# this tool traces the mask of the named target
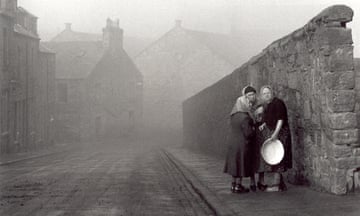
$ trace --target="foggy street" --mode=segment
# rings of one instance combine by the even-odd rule
[[[0,166],[1,196],[1,201],[0,215],[148,215],[151,211],[151,215],[212,215],[209,211],[196,200],[181,182],[181,178],[176,173],[176,169],[170,170],[171,166],[165,154],[156,146],[141,146],[137,143],[129,143],[116,141],[110,144],[99,143],[90,149],[79,150],[75,152],[67,152],[45,157],[36,158],[6,165]],[[191,202],[198,203],[194,210]]]
[[[0,0],[0,216],[113,216],[163,216],[209,216],[251,215],[271,216],[335,215],[360,216],[360,15],[360,1],[352,0],[291,1],[287,0],[152,0],[148,1],[134,0]]]

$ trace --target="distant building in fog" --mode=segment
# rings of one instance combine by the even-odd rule
[[[1,41],[1,71],[0,75],[1,87],[0,113],[1,129],[0,152],[11,152],[28,150],[52,143],[52,136],[51,117],[54,113],[53,106],[53,100],[55,69],[55,56],[48,49],[39,47],[39,38],[37,32],[37,17],[33,15],[21,7],[17,7],[17,1],[11,0],[6,1],[1,1],[0,8],[0,24],[2,32],[0,35]]]
[[[79,42],[86,42],[93,43],[100,42],[101,45],[103,40],[103,35],[101,34],[95,34],[76,31],[72,28],[72,24],[70,23],[65,23],[65,27],[64,30],[60,32],[60,33],[50,40],[50,42],[61,44],[62,43],[66,44],[68,42],[72,43]],[[152,40],[147,38],[142,38],[125,36],[124,39],[123,44],[124,50],[131,56],[129,57],[133,57],[135,56],[140,52],[148,45],[152,42]],[[104,49],[104,47],[101,48]]]
[[[87,104],[88,117],[90,129],[90,136],[94,132],[97,137],[113,137],[134,134],[141,124],[142,112],[142,76],[141,74],[123,48],[123,30],[119,28],[119,21],[112,21],[108,18],[106,26],[103,30],[103,41],[105,50],[104,54],[98,62],[88,77],[86,82]]]
[[[228,35],[189,30],[181,26],[181,21],[177,20],[174,27],[153,43],[142,52],[135,58],[135,62],[142,73],[144,77],[144,124],[155,129],[173,131],[180,130],[182,126],[182,112],[181,105],[183,100],[195,94],[230,73],[244,61],[241,49],[237,46],[237,42],[233,38]]]
[[[109,119],[112,114],[112,119],[127,117],[126,121],[121,121],[132,127],[138,124],[134,121],[138,121],[142,103],[141,94],[134,90],[132,84],[141,83],[141,75],[134,65],[122,46],[123,42],[123,34],[117,23],[108,20],[102,36],[91,34],[73,31],[70,24],[66,24],[66,28],[49,42],[44,43],[55,51],[57,56],[56,87],[56,115],[57,141],[78,141],[93,134],[102,135],[108,130],[108,125],[117,125],[116,121],[110,123]],[[121,106],[119,106],[121,96],[129,93],[138,95],[128,95],[134,106],[125,105],[127,102],[123,100]],[[106,98],[96,98],[111,90],[112,93]],[[129,129],[124,129],[117,131],[117,135],[121,134],[125,130]],[[107,102],[114,99],[113,104]],[[136,90],[140,90],[137,86]],[[92,106],[90,110],[88,106]]]

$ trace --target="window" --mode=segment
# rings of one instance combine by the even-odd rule
[[[20,78],[21,74],[20,76],[21,73],[20,71],[21,69],[21,62],[22,64],[21,59],[21,50],[19,46],[17,48],[17,58],[18,62],[17,60],[16,73],[16,77],[20,83],[21,76]]]
[[[14,140],[17,140],[18,123],[18,106],[19,102],[15,102],[14,107],[15,105],[14,110],[14,125],[13,136]]]
[[[8,62],[8,32],[6,28],[3,28],[3,66],[6,67]]]
[[[68,97],[67,99],[68,91],[67,84],[65,83],[59,83],[58,86],[58,101],[61,102],[67,103]]]
[[[9,119],[9,112],[10,110],[8,108],[9,96],[8,91],[3,90],[1,93],[0,101],[1,105],[1,111],[0,115],[2,115],[1,120],[1,129],[0,131],[3,133],[8,131]]]
[[[6,9],[6,6],[7,0],[0,0],[0,8],[2,9]]]

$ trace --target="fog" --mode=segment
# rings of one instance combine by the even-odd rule
[[[355,56],[359,56],[358,44],[360,31],[356,26],[360,26],[360,18],[357,14],[360,8],[360,3],[355,0],[336,1],[332,0],[320,0],[316,1],[306,0],[301,1],[289,0],[150,0],[146,1],[142,0],[50,0],[18,0],[19,6],[23,6],[38,17],[39,31],[42,40],[49,40],[64,29],[64,23],[70,22],[77,31],[93,33],[100,33],[107,17],[120,19],[120,25],[125,31],[125,35],[137,37],[158,38],[172,27],[175,19],[182,19],[184,27],[197,30],[224,33],[228,33],[234,28],[242,32],[245,41],[255,37],[257,45],[254,49],[254,54],[273,41],[289,33],[302,26],[323,9],[334,4],[345,4],[351,7],[355,13],[353,22],[349,26],[353,31],[355,50]]]
[[[360,19],[357,13],[360,8],[360,3],[355,0],[334,1],[326,0],[315,1],[305,0],[301,1],[279,0],[151,0],[147,1],[141,0],[108,0],[104,1],[94,0],[19,0],[18,5],[25,8],[38,17],[38,33],[43,41],[48,41],[64,30],[64,23],[71,23],[74,30],[78,32],[94,33],[101,35],[107,19],[120,20],[120,26],[124,31],[125,37],[141,38],[151,42],[156,40],[173,28],[175,20],[181,20],[184,28],[194,30],[226,34],[236,34],[242,56],[239,65],[257,54],[270,43],[300,28],[324,9],[335,4],[344,4],[351,7],[354,11],[354,20],[347,27],[352,28],[355,57],[359,56],[358,43],[360,39]],[[163,140],[167,137],[173,140],[177,136],[176,140],[181,144],[181,131],[171,129],[170,125],[174,122],[181,122],[181,102],[189,96],[182,98],[181,93],[176,92],[182,85],[179,76],[173,76],[169,71],[178,71],[179,64],[167,65],[163,74],[159,74],[161,69],[155,67],[153,74],[146,61],[142,67],[141,57],[135,56],[137,67],[144,76],[144,104],[149,100],[149,107],[144,106],[144,110],[154,109],[161,117],[147,115],[155,119],[163,118],[164,124],[160,126],[154,126],[152,120],[143,120],[150,125],[159,129],[161,133],[150,131],[142,134]],[[63,56],[58,51],[57,68],[67,67],[67,53]],[[179,101],[166,100],[150,101],[154,98],[158,99],[164,88],[169,95],[164,96],[165,100],[180,97]],[[175,107],[176,113],[172,112],[167,116],[158,110],[166,106]],[[108,104],[111,110],[120,107],[113,98],[109,98]],[[163,84],[156,76],[154,83],[149,77],[156,73],[164,80]],[[149,89],[158,86],[162,86],[158,92],[149,94]],[[72,58],[80,61],[79,65],[92,65],[87,62],[82,63],[78,55]],[[82,47],[81,49],[100,54],[90,47]],[[213,83],[222,78],[223,74],[210,81]],[[125,114],[124,121],[132,116],[131,112]],[[151,94],[157,95],[150,100],[146,97]],[[102,120],[97,119],[96,125],[101,125]],[[90,56],[93,58],[99,60],[100,56]],[[229,74],[234,68],[224,71]],[[54,50],[64,48],[62,44]],[[75,72],[80,70],[76,69],[66,71]],[[111,70],[105,66],[103,70]],[[136,81],[142,85],[142,80]],[[201,90],[197,89],[192,95]],[[103,94],[110,95],[110,91]],[[82,51],[81,57],[86,52]],[[170,130],[164,132],[164,128]],[[162,57],[157,60],[163,61]],[[78,51],[76,46],[74,52]],[[172,79],[176,81],[167,82]]]

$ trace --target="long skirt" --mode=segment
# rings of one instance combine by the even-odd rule
[[[271,137],[271,136],[274,131],[271,131],[269,128],[265,127],[263,131],[260,131],[257,126],[255,132],[255,153],[254,170],[256,173],[265,172],[284,172],[288,169],[292,168],[292,159],[291,140],[291,136],[289,127],[285,126],[287,127],[284,127],[280,130],[278,138],[284,146],[285,153],[283,159],[279,164],[275,165],[270,165],[266,163],[261,155],[261,151],[262,145],[264,141]]]
[[[229,174],[235,177],[248,177],[254,174],[253,168],[254,152],[254,132],[250,139],[246,138],[241,128],[241,122],[244,118],[242,113],[238,113],[231,116],[231,130],[228,144],[229,144],[228,150],[225,161],[224,172]],[[253,125],[249,125],[249,127],[253,128]]]

